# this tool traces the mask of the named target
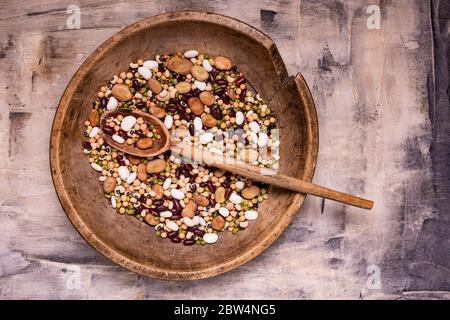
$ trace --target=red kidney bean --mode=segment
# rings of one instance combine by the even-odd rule
[[[139,137],[144,138],[145,136],[145,135],[142,130],[138,130],[135,132]]]
[[[177,167],[177,169],[175,171],[175,175],[177,179],[180,179],[181,173],[181,167]]]
[[[177,213],[173,214],[170,218],[172,220],[178,220],[182,218],[183,217],[179,214],[175,214]],[[173,211],[175,211],[173,208],[171,212],[174,213]]]
[[[185,239],[183,242],[184,245],[189,246],[193,245],[195,242],[195,240],[193,239]]]
[[[159,173],[157,174],[155,174],[155,175],[158,180],[164,180],[167,178]]]
[[[126,140],[128,139],[128,135],[127,134],[123,129],[119,129],[118,133],[116,134],[119,135],[121,137]]]
[[[115,134],[115,132],[114,128],[108,126],[104,126],[103,128],[102,126],[102,131],[106,134],[111,135]]]
[[[190,178],[191,176],[190,171],[185,168],[183,168],[182,173],[186,178]]]
[[[159,206],[163,205],[164,201],[161,199],[157,199],[159,200],[154,200],[153,203],[154,206]]]
[[[192,113],[183,113],[181,114],[180,115],[180,119],[182,120],[186,120],[187,122],[192,121],[194,117]]]
[[[197,176],[198,175],[192,175],[190,179],[189,178],[189,183],[192,183],[190,184],[194,183]]]
[[[216,206],[216,202],[215,199],[211,199],[213,198],[209,199],[209,203],[210,207],[215,207]]]
[[[229,112],[229,116],[231,117],[235,117],[236,115],[236,111],[234,109],[230,109]]]
[[[137,214],[141,214],[141,213],[145,208],[145,207],[141,205],[142,206],[140,206],[135,209],[135,213]]]
[[[82,143],[82,147],[85,149],[90,150],[92,149],[91,144],[87,141],[83,141]]]
[[[178,236],[178,232],[176,231],[171,231],[173,232],[169,232],[167,237],[170,239],[171,239]]]
[[[245,100],[247,89],[243,89],[240,94],[239,96],[239,100],[242,102],[246,101]]]
[[[175,237],[170,240],[175,243],[180,243],[181,241],[182,240],[178,237]]]
[[[103,109],[105,109],[109,100],[109,98],[105,97],[104,97],[100,99],[100,107]]]
[[[213,69],[209,74],[209,78],[211,83],[214,83],[218,73],[217,69]]]
[[[164,155],[164,160],[166,160],[167,161],[171,155],[171,151],[170,150],[166,151],[163,155]]]
[[[210,113],[215,119],[220,120],[222,119],[222,113],[220,109],[212,107],[210,110]]]
[[[168,113],[176,113],[179,111],[174,107],[176,106],[169,106],[165,108],[165,111]]]
[[[198,230],[193,231],[194,234],[200,237],[203,237],[205,233],[203,230],[202,230],[196,229]]]
[[[213,91],[214,95],[216,95],[220,96],[225,93],[225,91],[224,87],[220,87],[218,88]]]
[[[216,187],[214,185],[211,181],[208,181],[206,185],[209,190],[213,193],[216,191]]]
[[[176,103],[177,107],[178,108],[183,112],[185,112],[185,110],[188,106],[187,105],[184,101],[179,101]]]
[[[206,182],[202,182],[198,185],[201,187],[206,187]]]
[[[164,211],[168,211],[168,208],[164,206],[158,206],[152,209],[154,212],[158,212],[159,213]]]
[[[137,105],[135,105],[138,109],[142,109],[148,106],[147,105],[145,102],[141,101],[135,104]]]
[[[224,103],[227,104],[230,102],[230,99],[228,95],[224,94],[223,94],[220,96]]]
[[[159,213],[154,211],[150,209],[147,209],[149,213],[156,217],[159,217],[160,216]]]
[[[189,125],[189,132],[191,136],[195,136],[195,127],[192,123],[190,124]]]
[[[138,80],[134,79],[132,84],[133,88],[137,91],[141,88],[142,85],[141,84]]]
[[[215,81],[216,84],[221,85],[227,85],[228,83],[226,79],[219,79]]]
[[[177,199],[173,199],[172,201],[173,205],[173,209],[175,209],[176,213],[180,213],[182,210],[182,208],[179,201]]]
[[[187,227],[187,231],[194,232],[196,230],[198,230],[198,228],[196,227]]]
[[[194,169],[192,165],[192,164],[189,163],[184,165],[186,169],[190,171]]]
[[[138,200],[139,202],[145,204],[148,198],[146,196],[142,195],[141,195]]]
[[[242,74],[241,76],[235,79],[234,83],[236,86],[237,87],[238,87],[247,80],[246,79]]]
[[[227,200],[229,199],[231,195],[233,190],[229,187],[226,189],[225,195],[225,199]]]
[[[124,161],[123,156],[119,155],[117,156],[117,160],[120,166],[125,166],[125,159]]]

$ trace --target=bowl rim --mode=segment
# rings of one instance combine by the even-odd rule
[[[201,270],[190,271],[168,270],[153,265],[143,264],[115,250],[102,240],[86,225],[73,206],[62,178],[62,172],[59,157],[61,146],[59,142],[61,138],[61,126],[69,104],[80,82],[95,63],[104,53],[124,36],[161,23],[177,21],[192,21],[212,23],[244,33],[249,37],[262,44],[266,49],[274,62],[274,66],[280,80],[280,85],[289,79],[284,63],[274,42],[262,32],[240,20],[216,13],[192,11],[175,11],[147,17],[132,24],[122,29],[107,39],[87,57],[73,76],[65,89],[57,107],[51,130],[49,154],[52,179],[55,190],[66,215],[79,234],[95,249],[110,260],[127,269],[143,275],[166,280],[194,280],[207,278],[227,272],[249,261],[257,256],[270,246],[281,234],[285,230],[299,210],[305,198],[304,194],[295,194],[291,203],[275,228],[254,246],[243,253],[226,262],[207,267]],[[303,76],[299,72],[293,79],[300,100],[303,105],[307,124],[306,130],[308,139],[304,170],[301,179],[311,181],[314,174],[317,159],[319,138],[317,114],[312,96]]]

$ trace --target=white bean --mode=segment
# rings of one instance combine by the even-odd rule
[[[173,215],[171,211],[164,211],[160,213],[160,217],[167,218],[173,217],[171,216]]]
[[[239,125],[243,124],[243,123],[245,119],[244,114],[240,111],[239,110],[236,114],[235,119],[236,117],[236,124]]]
[[[91,162],[91,167],[95,170],[99,172],[102,172],[102,167],[96,163],[94,161],[92,164]]]
[[[145,79],[147,80],[151,78],[152,76],[152,72],[149,68],[145,67],[139,67],[138,69],[138,73]]]
[[[236,188],[241,190],[245,187],[245,183],[242,181],[237,181],[235,184]]]
[[[266,134],[262,132],[260,132],[259,135],[258,142],[258,146],[262,148],[266,146],[268,143],[269,138],[268,138],[267,134]]]
[[[174,221],[170,220],[166,220],[166,227],[172,231],[178,231],[179,229],[179,227]]]
[[[184,57],[189,59],[197,57],[199,53],[197,52],[199,51],[193,50],[189,50],[184,53]]]
[[[119,176],[122,180],[126,180],[130,174],[128,167],[124,166],[121,166],[118,168],[118,172]]]
[[[110,111],[116,109],[118,105],[118,101],[115,97],[111,96],[108,101],[106,108]]]
[[[183,222],[186,226],[191,227],[193,227],[199,224],[200,222],[200,218],[197,216],[192,217],[194,218],[185,217],[183,218]]]
[[[127,132],[133,128],[136,123],[136,118],[133,116],[127,116],[125,117],[124,117],[121,123],[121,129]]]
[[[227,208],[223,207],[219,208],[219,214],[223,216],[224,217],[228,217],[229,215],[229,210]]]
[[[135,180],[137,176],[137,174],[138,173],[134,172],[130,174],[129,175],[126,180],[126,181],[128,184],[132,184]]]
[[[206,132],[201,135],[199,139],[201,143],[205,145],[206,144],[207,144],[213,140],[213,134],[209,132]]]
[[[202,128],[202,121],[200,117],[195,117],[194,120],[194,126],[196,131],[200,131]]]
[[[171,196],[176,199],[180,200],[184,199],[185,195],[181,190],[177,189],[172,189],[171,192]]]
[[[249,126],[250,130],[256,133],[258,133],[260,131],[260,127],[258,123],[254,121],[253,120],[250,124],[249,122]]]
[[[202,81],[195,80],[194,83],[194,87],[200,90],[200,91],[204,91],[206,88],[206,83],[204,82],[200,82]]]
[[[204,239],[205,243],[212,244],[216,242],[217,242],[218,239],[218,235],[214,233],[208,233],[203,236],[203,241]]]
[[[258,214],[257,211],[251,210],[245,212],[245,218],[248,220],[254,220],[258,218]]]
[[[118,143],[122,144],[123,143],[126,141],[120,136],[115,134],[112,137],[112,139]]]
[[[233,203],[236,204],[236,205],[241,203],[242,199],[241,197],[234,192],[230,195],[230,196],[229,200]]]
[[[99,127],[93,127],[90,132],[89,135],[90,138],[94,138],[97,135],[99,131]]]
[[[205,59],[202,61],[202,65],[204,69],[208,72],[211,72],[213,68],[212,67],[207,59]]]
[[[166,115],[166,116],[164,120],[164,125],[165,125],[167,129],[171,129],[173,124],[173,117],[170,115]]]
[[[240,222],[239,225],[241,228],[245,228],[248,227],[248,221],[242,221],[244,222]]]
[[[148,60],[143,63],[143,67],[147,68],[151,70],[157,68],[158,68],[158,62],[154,60]]]
[[[163,184],[163,190],[167,190],[170,187],[172,180],[171,178],[166,178]]]

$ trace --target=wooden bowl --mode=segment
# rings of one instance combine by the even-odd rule
[[[222,232],[217,244],[201,246],[184,246],[155,236],[153,228],[132,217],[117,214],[103,195],[98,173],[92,170],[82,150],[82,129],[93,99],[100,86],[110,80],[113,74],[127,69],[129,62],[167,52],[183,52],[189,49],[228,56],[237,64],[254,88],[269,101],[288,78],[285,66],[273,41],[261,32],[237,20],[217,14],[198,12],[172,12],[144,19],[122,30],[107,40],[88,57],[70,81],[60,101],[53,124],[50,148],[51,170],[54,184],[61,203],[69,219],[84,239],[105,256],[125,268],[144,275],[165,279],[180,280],[207,278],[231,270],[254,258],[276,240],[289,224],[304,201],[304,195],[278,189],[274,189],[268,200],[263,202],[259,209],[259,218],[250,224],[246,230],[233,235],[229,232]],[[298,75],[290,91],[285,94],[287,103],[277,106],[275,111],[280,129],[280,171],[308,181],[312,179],[317,156],[318,142],[318,124],[313,100],[303,77]]]

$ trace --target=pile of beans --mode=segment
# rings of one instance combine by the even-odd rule
[[[123,153],[107,145],[102,137],[102,133],[118,136],[115,141],[136,146],[141,139],[159,139],[153,128],[140,118],[128,120],[124,117],[111,118],[101,125],[100,118],[104,112],[114,110],[138,110],[152,114],[163,121],[165,126],[180,139],[213,152],[244,160],[255,165],[277,169],[279,157],[278,150],[279,142],[277,134],[275,116],[262,98],[249,85],[246,79],[228,57],[214,56],[190,50],[183,54],[157,55],[154,60],[140,60],[130,64],[128,71],[115,76],[107,85],[100,88],[85,124],[83,148],[93,169],[99,172],[105,195],[119,214],[131,215],[154,227],[157,236],[186,245],[216,243],[219,232],[227,230],[234,234],[248,227],[249,222],[258,218],[257,210],[260,203],[268,197],[269,190],[266,186],[236,175],[196,163],[189,163],[168,152],[154,158],[140,158]]]

